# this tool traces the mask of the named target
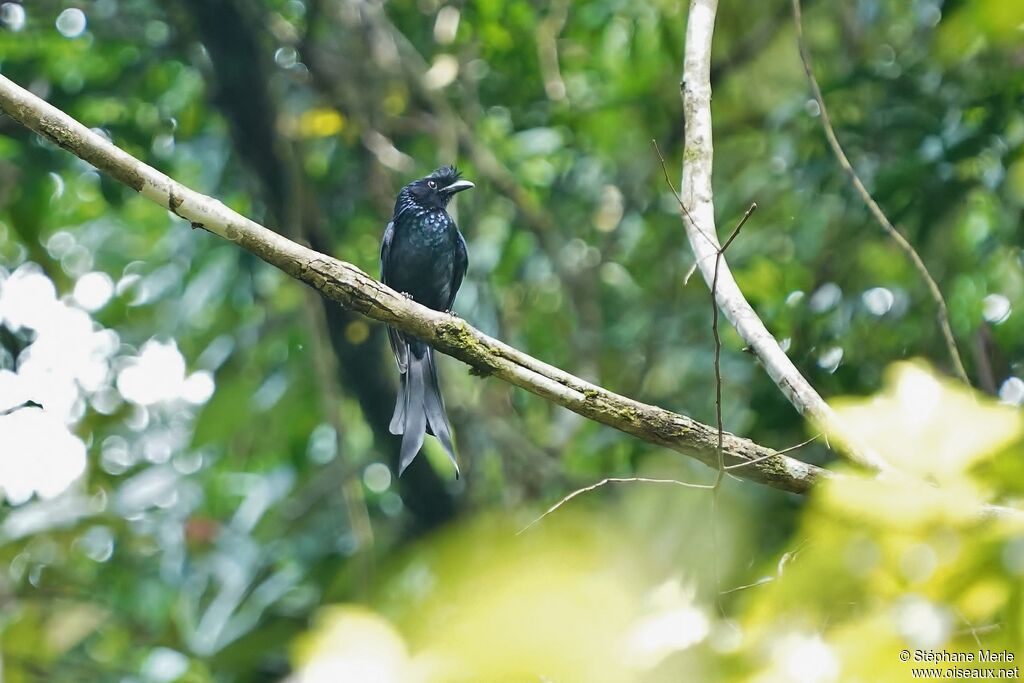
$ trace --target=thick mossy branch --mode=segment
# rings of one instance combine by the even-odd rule
[[[439,350],[470,365],[476,373],[494,376],[586,417],[651,443],[691,456],[712,467],[717,467],[717,429],[685,416],[621,396],[565,372],[486,335],[459,318],[423,307],[375,280],[355,266],[300,245],[236,213],[218,201],[188,188],[131,156],[64,113],[0,75],[0,111],[110,175],[190,223],[233,242],[347,308],[421,338]],[[731,474],[798,494],[807,492],[824,471],[742,438],[727,433],[723,440],[724,461]]]

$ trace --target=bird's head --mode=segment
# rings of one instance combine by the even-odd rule
[[[461,173],[453,166],[449,165],[436,170],[429,175],[411,183],[403,189],[403,194],[407,194],[420,208],[445,208],[456,193],[475,187],[473,183],[467,180],[461,179]]]

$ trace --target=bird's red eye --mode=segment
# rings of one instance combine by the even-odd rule
[[[431,180],[427,182],[427,184],[430,189],[436,189],[437,185],[435,181]]]

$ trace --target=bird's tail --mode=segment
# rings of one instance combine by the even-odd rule
[[[451,433],[438,383],[437,373],[432,348],[420,342],[407,343],[407,367],[400,377],[400,385],[395,408],[389,429],[392,434],[403,435],[399,469],[400,476],[420,451],[426,433],[435,436],[440,442],[454,466],[458,478],[459,470],[452,442]]]

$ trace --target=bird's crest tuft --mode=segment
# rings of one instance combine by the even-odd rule
[[[459,180],[461,177],[461,172],[453,165],[447,165],[434,170],[427,178],[442,179],[446,185]]]

